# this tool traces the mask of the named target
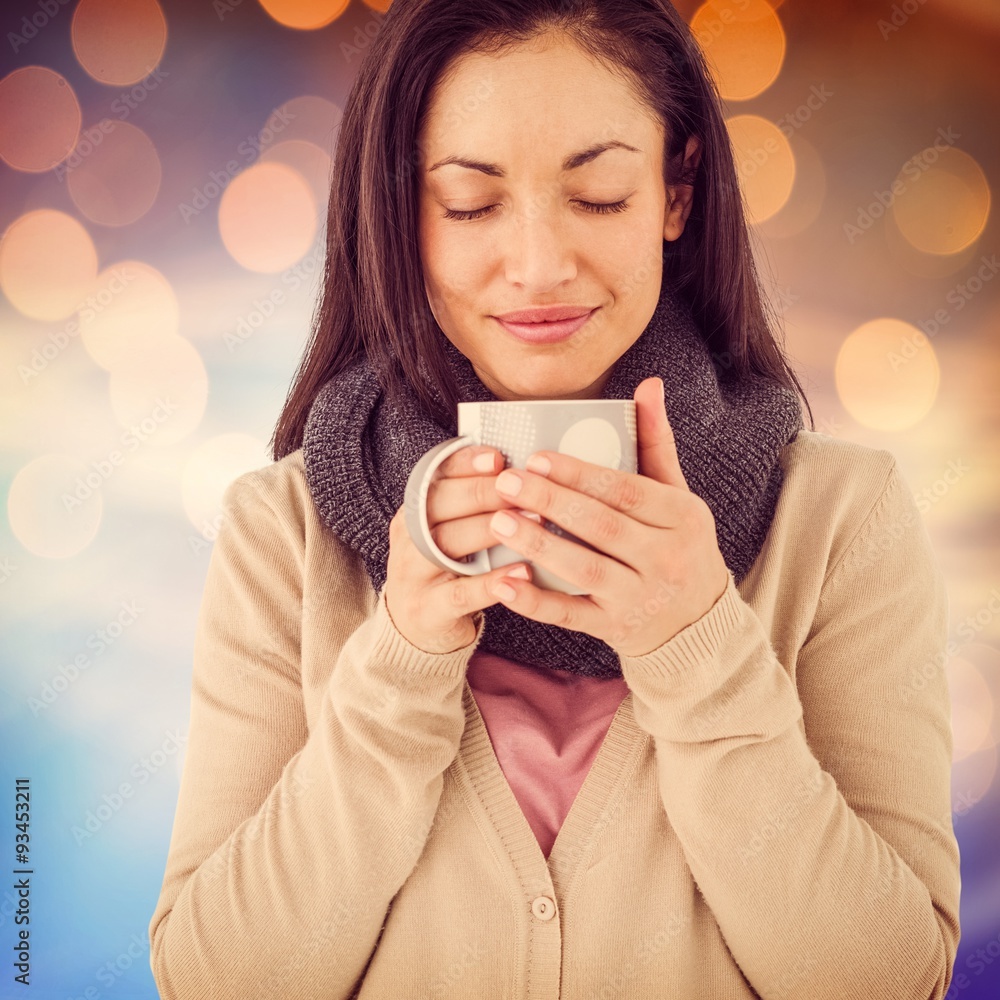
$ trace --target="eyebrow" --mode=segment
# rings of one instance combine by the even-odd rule
[[[586,148],[570,154],[563,160],[562,171],[569,171],[588,163],[607,150],[619,148],[630,151],[638,152],[642,151],[626,143],[615,140],[597,143]],[[450,156],[436,162],[427,171],[430,172],[444,165],[452,164],[479,171],[490,176],[501,177],[506,176],[505,172],[499,164],[457,156]]]

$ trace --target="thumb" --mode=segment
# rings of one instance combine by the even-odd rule
[[[635,390],[634,397],[636,404],[639,472],[659,482],[688,489],[677,455],[675,439],[666,411],[663,381],[656,376],[642,380]]]

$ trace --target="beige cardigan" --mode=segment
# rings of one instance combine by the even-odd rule
[[[739,589],[732,581],[712,609],[654,652],[621,661],[628,693],[546,860],[500,769],[464,673],[475,643],[447,654],[426,654],[397,632],[357,557],[321,524],[307,490],[301,450],[233,482],[224,493],[225,519],[211,556],[195,641],[190,730],[165,876],[149,929],[153,975],[164,1000],[483,998],[487,1000],[766,998],[926,1000],[945,996],[957,947],[960,877],[950,806],[951,731],[944,660],[949,608],[942,573],[908,486],[890,452],[803,430],[782,452],[785,479],[766,545]]]

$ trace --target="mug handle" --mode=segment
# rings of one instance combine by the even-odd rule
[[[444,441],[427,451],[415,465],[408,478],[405,493],[405,522],[409,533],[417,549],[428,559],[440,567],[460,575],[472,576],[489,572],[491,568],[488,551],[484,549],[474,554],[470,561],[458,561],[448,556],[437,546],[430,533],[426,504],[429,486],[435,473],[444,460],[459,449],[476,443],[472,437],[459,436]]]

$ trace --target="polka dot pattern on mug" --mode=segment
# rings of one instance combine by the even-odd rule
[[[633,406],[625,407],[624,417],[625,416],[626,429],[633,443],[638,443],[635,407]]]
[[[591,463],[617,469],[621,467],[622,445],[618,429],[604,418],[591,417],[580,420],[571,425],[563,434],[559,444],[558,451]]]
[[[523,468],[529,455],[536,450],[536,427],[527,407],[510,406],[496,407],[484,404],[482,415],[482,443],[497,448],[503,452],[513,466]]]

